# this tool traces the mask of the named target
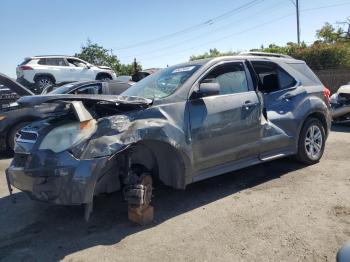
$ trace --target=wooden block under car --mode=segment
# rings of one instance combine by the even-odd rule
[[[152,223],[154,218],[154,210],[153,206],[148,206],[148,207],[144,209],[138,208],[133,208],[129,207],[128,210],[128,219],[133,222],[140,225],[146,225]]]

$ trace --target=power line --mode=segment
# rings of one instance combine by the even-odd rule
[[[294,15],[294,13],[290,13],[285,15],[258,25],[241,31],[240,32],[232,33],[230,34],[205,43],[181,50],[177,51],[174,52],[178,53],[181,53],[200,47],[226,39],[236,35],[239,35],[252,30],[283,19],[290,16]],[[345,3],[334,4],[322,6],[314,8],[302,9],[301,12],[306,12],[318,10],[328,8],[340,6],[349,5],[350,3],[350,2],[343,2]],[[169,53],[168,52],[161,55],[154,57],[152,57],[148,60],[153,60],[167,55]]]
[[[115,49],[115,50],[119,50],[128,49],[139,46],[148,45],[154,42],[164,41],[165,40],[178,35],[190,32],[196,30],[200,29],[200,28],[212,25],[212,24],[238,13],[264,1],[265,0],[254,0],[231,10],[220,15],[210,19],[206,21],[193,26],[188,27],[179,31],[172,33],[156,38],[141,42],[126,46],[123,46]]]
[[[191,41],[201,40],[200,39],[200,37],[209,33],[217,33],[221,31],[229,30],[231,25],[234,25],[241,22],[246,20],[250,20],[251,18],[261,14],[261,13],[266,14],[270,11],[275,9],[285,4],[284,1],[283,2],[275,3],[270,7],[268,7],[263,10],[261,10],[243,18],[236,20],[221,26],[213,29],[209,31],[206,31],[200,34],[182,41],[174,43],[170,45],[165,46],[161,48],[151,50],[147,52],[143,52],[138,54],[125,56],[121,56],[122,60],[123,59],[138,57],[144,57],[145,54],[147,58],[150,54],[152,54],[157,53],[163,50],[165,50],[169,49],[173,47],[176,47],[182,44],[185,44]]]

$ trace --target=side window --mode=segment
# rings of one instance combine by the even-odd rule
[[[42,65],[57,66],[67,66],[67,65],[64,59],[62,58],[41,58],[38,63],[38,64]]]
[[[294,86],[295,86],[296,82],[294,78],[290,76],[290,75],[280,68],[278,68],[277,71],[279,82],[279,88],[281,89],[285,89],[290,88]]]
[[[41,58],[38,62],[38,64],[43,65],[47,65],[47,63],[46,58]]]
[[[280,90],[286,89],[292,87],[296,84],[296,80],[285,71],[276,64],[269,62],[253,61],[252,64],[255,71],[258,75],[262,84],[262,87],[260,87],[260,91],[267,93],[274,92]]]
[[[101,94],[102,92],[102,90],[101,85],[97,84],[94,85],[84,86],[77,89],[72,93],[77,94],[91,94],[89,95],[96,94]]]
[[[82,62],[79,60],[69,58],[68,60],[67,58],[67,60],[69,64],[69,66],[74,67],[84,67],[82,68],[86,67],[86,64]]]
[[[204,78],[201,82],[212,83],[218,83],[220,86],[220,95],[231,94],[245,92],[249,91],[247,79],[245,69],[243,63],[226,63],[228,64],[219,65]]]

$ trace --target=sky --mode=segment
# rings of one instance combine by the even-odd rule
[[[161,67],[187,61],[191,55],[197,55],[214,48],[224,51],[246,51],[273,43],[281,45],[291,41],[296,43],[296,20],[294,0],[191,0],[178,0],[174,1],[160,0],[127,0],[62,0],[58,1],[36,0],[0,0],[0,72],[15,78],[15,67],[22,62],[25,57],[37,55],[74,55],[88,39],[108,49],[112,49],[122,63],[131,63],[135,56],[144,68]],[[345,21],[350,14],[350,0],[299,0],[300,6],[301,40],[310,43],[315,40],[315,33],[326,21],[334,24],[338,21]]]

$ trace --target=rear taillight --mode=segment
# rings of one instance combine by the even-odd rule
[[[330,103],[330,90],[328,88],[324,87],[323,91],[323,95],[326,103],[329,105]]]
[[[27,66],[23,65],[25,66],[20,66],[20,69],[23,70],[33,70],[33,68],[29,66]]]

